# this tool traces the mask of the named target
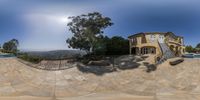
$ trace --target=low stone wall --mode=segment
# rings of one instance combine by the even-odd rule
[[[37,64],[35,64],[19,59],[18,60],[18,61],[26,65],[37,69],[46,70],[50,71],[63,70],[71,68],[76,67],[76,63],[69,63],[69,61],[67,60],[48,60],[50,61],[46,60],[45,60]]]
[[[173,58],[175,59],[171,59],[169,62],[169,64],[173,66],[179,64],[183,62],[185,60],[182,58]]]

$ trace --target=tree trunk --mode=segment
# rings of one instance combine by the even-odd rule
[[[90,50],[89,52],[92,53],[93,51],[93,45],[92,47],[91,45]]]

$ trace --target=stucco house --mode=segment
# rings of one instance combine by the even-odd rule
[[[143,33],[138,33],[130,36],[128,37],[129,41],[130,49],[130,54],[140,55],[149,54],[154,54],[158,57],[164,57],[166,59],[176,56],[180,56],[185,53],[184,39],[183,37],[175,35],[174,33],[170,32],[162,33],[164,32],[141,32]]]

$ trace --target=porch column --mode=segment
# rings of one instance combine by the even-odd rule
[[[136,52],[138,56],[139,55],[141,54],[141,48],[139,46],[136,50],[138,51]]]
[[[129,51],[130,56],[132,53],[132,48],[130,46]]]
[[[132,50],[131,39],[129,39],[129,54],[131,55],[132,54]]]

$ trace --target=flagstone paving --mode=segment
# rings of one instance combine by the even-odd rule
[[[182,63],[176,66],[169,66],[167,61],[158,67],[156,71],[149,73],[146,72],[143,67],[135,69],[129,70],[118,71],[100,76],[95,75],[91,73],[83,73],[79,71],[76,67],[65,70],[57,71],[48,71],[36,69],[19,62],[16,58],[0,59],[0,100],[123,100],[186,100],[200,100],[200,59],[187,59]]]

